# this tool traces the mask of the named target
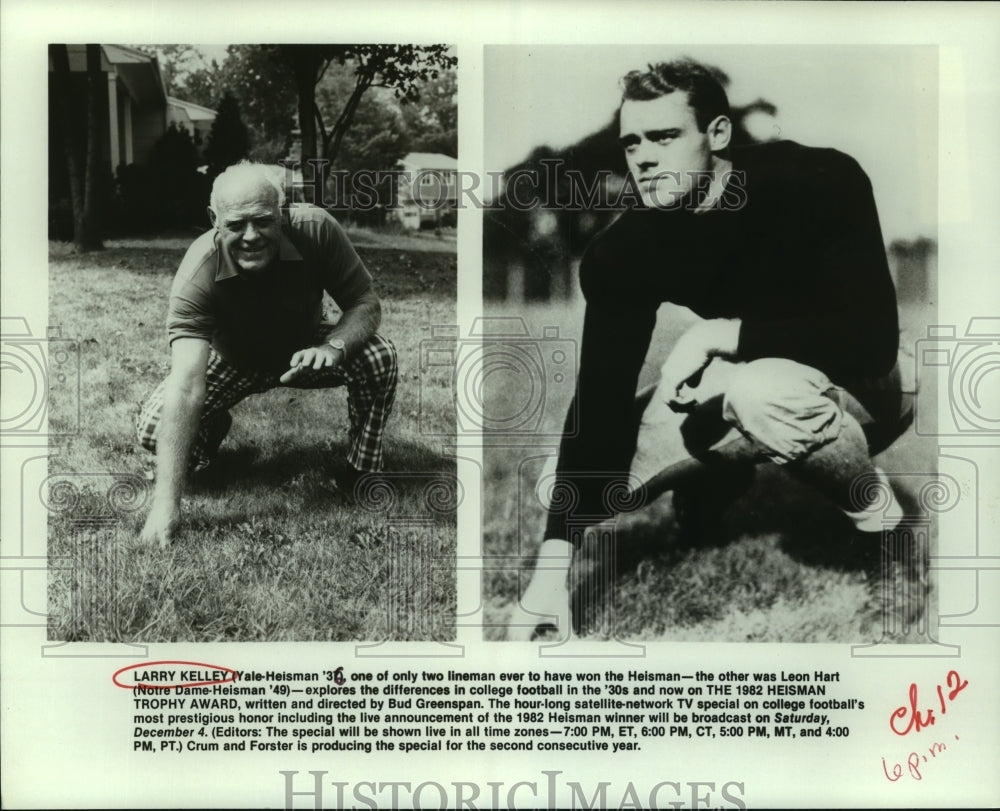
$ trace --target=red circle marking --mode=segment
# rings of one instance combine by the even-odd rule
[[[215,685],[235,681],[237,677],[237,672],[231,668],[207,663],[173,660],[163,660],[165,661],[144,662],[131,665],[121,668],[113,674],[112,679],[115,686],[127,689],[132,689],[139,686],[149,689],[170,689],[182,687],[186,688],[191,687]],[[227,672],[231,675],[223,679],[172,684],[150,683],[143,681],[130,684],[124,684],[118,681],[118,675],[139,668],[146,669],[155,667],[160,665],[187,665]]]

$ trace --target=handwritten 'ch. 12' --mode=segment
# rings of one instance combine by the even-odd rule
[[[909,703],[897,708],[892,714],[889,721],[890,728],[896,735],[903,736],[913,732],[918,732],[927,727],[934,725],[936,720],[934,707],[922,711],[918,706],[918,693],[916,684],[911,682],[908,693]],[[958,694],[968,686],[969,682],[961,678],[957,671],[951,669],[946,676],[945,685],[937,685],[936,692],[941,715],[946,714],[948,707]]]

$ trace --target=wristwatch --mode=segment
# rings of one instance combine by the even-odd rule
[[[329,345],[335,349],[340,350],[346,357],[346,345],[343,339],[337,338],[331,338],[328,342]]]

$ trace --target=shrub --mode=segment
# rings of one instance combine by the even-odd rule
[[[172,124],[154,147],[149,163],[131,164],[119,170],[117,181],[117,203],[114,221],[123,233],[137,233],[167,229],[207,226],[206,208],[210,189],[208,178],[199,171],[197,150],[188,133]]]

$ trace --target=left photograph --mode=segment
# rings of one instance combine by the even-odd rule
[[[343,641],[449,640],[455,637],[455,514],[462,498],[453,454],[454,400],[447,386],[422,385],[422,346],[457,322],[457,62],[451,45],[160,45],[130,44],[49,44],[49,351],[60,369],[47,390],[51,450],[40,498],[48,513],[49,639],[68,642]]]

